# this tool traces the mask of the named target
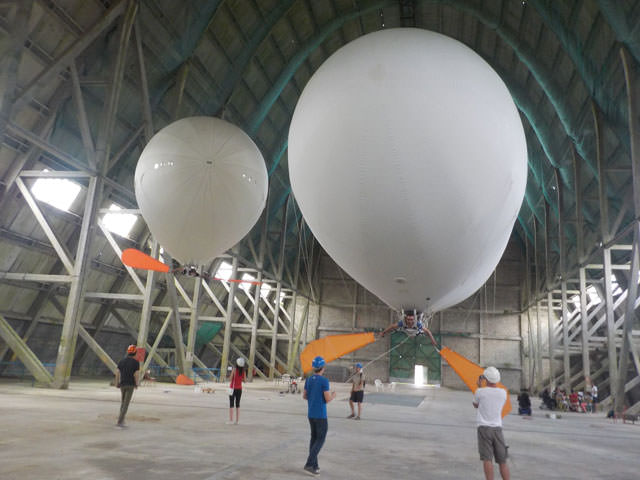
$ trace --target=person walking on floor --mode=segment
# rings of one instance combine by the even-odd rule
[[[233,418],[234,403],[235,403],[236,419],[234,424],[239,424],[239,415],[240,401],[242,393],[242,384],[245,379],[245,360],[242,358],[238,358],[236,362],[236,367],[234,367],[231,374],[229,402],[230,402],[228,425],[234,423]]]
[[[507,463],[508,451],[503,436],[501,411],[507,399],[507,391],[497,386],[500,380],[500,372],[494,367],[487,367],[478,379],[478,388],[474,394],[473,405],[477,410],[477,427],[478,449],[483,466],[486,480],[494,480],[493,458],[498,463],[501,476],[503,480],[510,480],[510,473]]]
[[[356,371],[348,381],[352,383],[351,394],[349,404],[352,413],[346,418],[353,418],[356,420],[360,420],[361,416],[361,408],[364,394],[365,380],[364,374],[361,363],[357,363],[355,366]],[[357,405],[357,416],[355,415],[354,404],[355,402]]]
[[[120,412],[117,424],[118,427],[125,427],[124,421],[134,390],[138,387],[140,366],[139,362],[134,358],[137,351],[136,345],[129,345],[127,349],[127,356],[121,360],[117,365],[117,369],[115,375],[115,386],[121,390],[121,401]]]
[[[303,397],[308,402],[308,418],[310,426],[311,434],[309,450],[309,454],[304,467],[305,471],[313,475],[318,475],[320,470],[318,464],[318,455],[325,441],[328,429],[328,425],[326,404],[336,397],[336,392],[330,392],[330,385],[328,379],[323,376],[325,369],[325,361],[323,357],[317,356],[312,360],[313,375],[307,378],[304,388]]]

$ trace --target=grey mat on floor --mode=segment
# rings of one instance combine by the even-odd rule
[[[385,404],[412,407],[417,407],[424,400],[425,396],[408,395],[389,393],[369,393],[364,396],[364,403]]]

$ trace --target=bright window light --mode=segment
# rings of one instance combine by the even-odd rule
[[[248,295],[250,292],[250,290],[253,285],[253,284],[249,282],[255,281],[255,277],[247,273],[244,273],[242,277],[243,283],[240,283],[240,288],[242,288]]]
[[[615,274],[611,274],[612,291],[612,295],[619,295],[623,292],[617,281]]]
[[[31,190],[32,194],[40,201],[47,203],[63,211],[69,211],[69,209],[81,190],[81,186],[67,179],[53,178],[40,178],[34,182]],[[50,171],[45,169],[44,172]]]
[[[414,382],[415,386],[423,386],[424,384],[424,366],[422,365],[415,365],[414,370]]]
[[[262,283],[260,290],[260,294],[263,299],[266,299],[268,296],[272,288],[270,284],[266,283]]]
[[[216,278],[224,280],[229,280],[232,274],[232,265],[227,262],[222,262],[215,275]]]
[[[573,303],[573,304],[577,310],[580,310],[580,296],[576,294],[570,298],[570,302]]]
[[[601,299],[597,291],[594,286],[589,286],[586,291],[587,294],[589,298],[590,303],[594,305],[596,305],[600,304],[602,300]]]
[[[102,221],[107,230],[123,237],[128,237],[137,219],[136,215],[128,213],[106,213],[103,218]],[[119,206],[112,203],[109,208],[109,210],[116,212],[123,209]]]
[[[286,296],[285,292],[282,292],[281,290],[280,295],[280,304],[282,304],[284,300],[285,295]]]

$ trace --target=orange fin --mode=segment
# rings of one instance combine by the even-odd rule
[[[370,332],[368,333],[363,333],[336,335],[327,336],[310,342],[300,354],[300,362],[304,373],[310,372],[312,368],[311,364],[314,357],[321,356],[324,358],[326,363],[330,362],[367,345],[375,341],[374,333]]]
[[[484,370],[483,368],[454,351],[444,346],[440,351],[440,355],[446,360],[449,365],[458,375],[471,391],[474,392],[478,387],[477,383],[479,376],[483,374]],[[502,410],[502,417],[505,417],[512,409],[508,389],[501,383],[497,383],[498,387],[502,388],[507,391],[507,398]]]
[[[150,270],[161,272],[169,272],[169,266],[136,249],[128,248],[123,251],[121,259],[124,264],[130,267],[139,269]]]

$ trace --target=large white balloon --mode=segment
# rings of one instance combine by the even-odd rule
[[[239,128],[225,121],[211,117],[192,117],[179,120],[160,130],[146,146],[138,162],[135,174],[135,193],[140,210],[154,237],[173,257],[186,264],[202,264],[221,254],[242,239],[257,221],[265,205],[267,195],[268,179],[263,157],[253,141]]]
[[[289,171],[293,191],[305,218],[317,239],[332,258],[361,284],[392,307],[442,309],[466,299],[488,279],[504,251],[524,195],[527,170],[527,150],[522,124],[509,92],[495,71],[478,55],[458,41],[433,32],[416,29],[390,29],[363,36],[335,52],[310,79],[296,106],[289,133]]]

